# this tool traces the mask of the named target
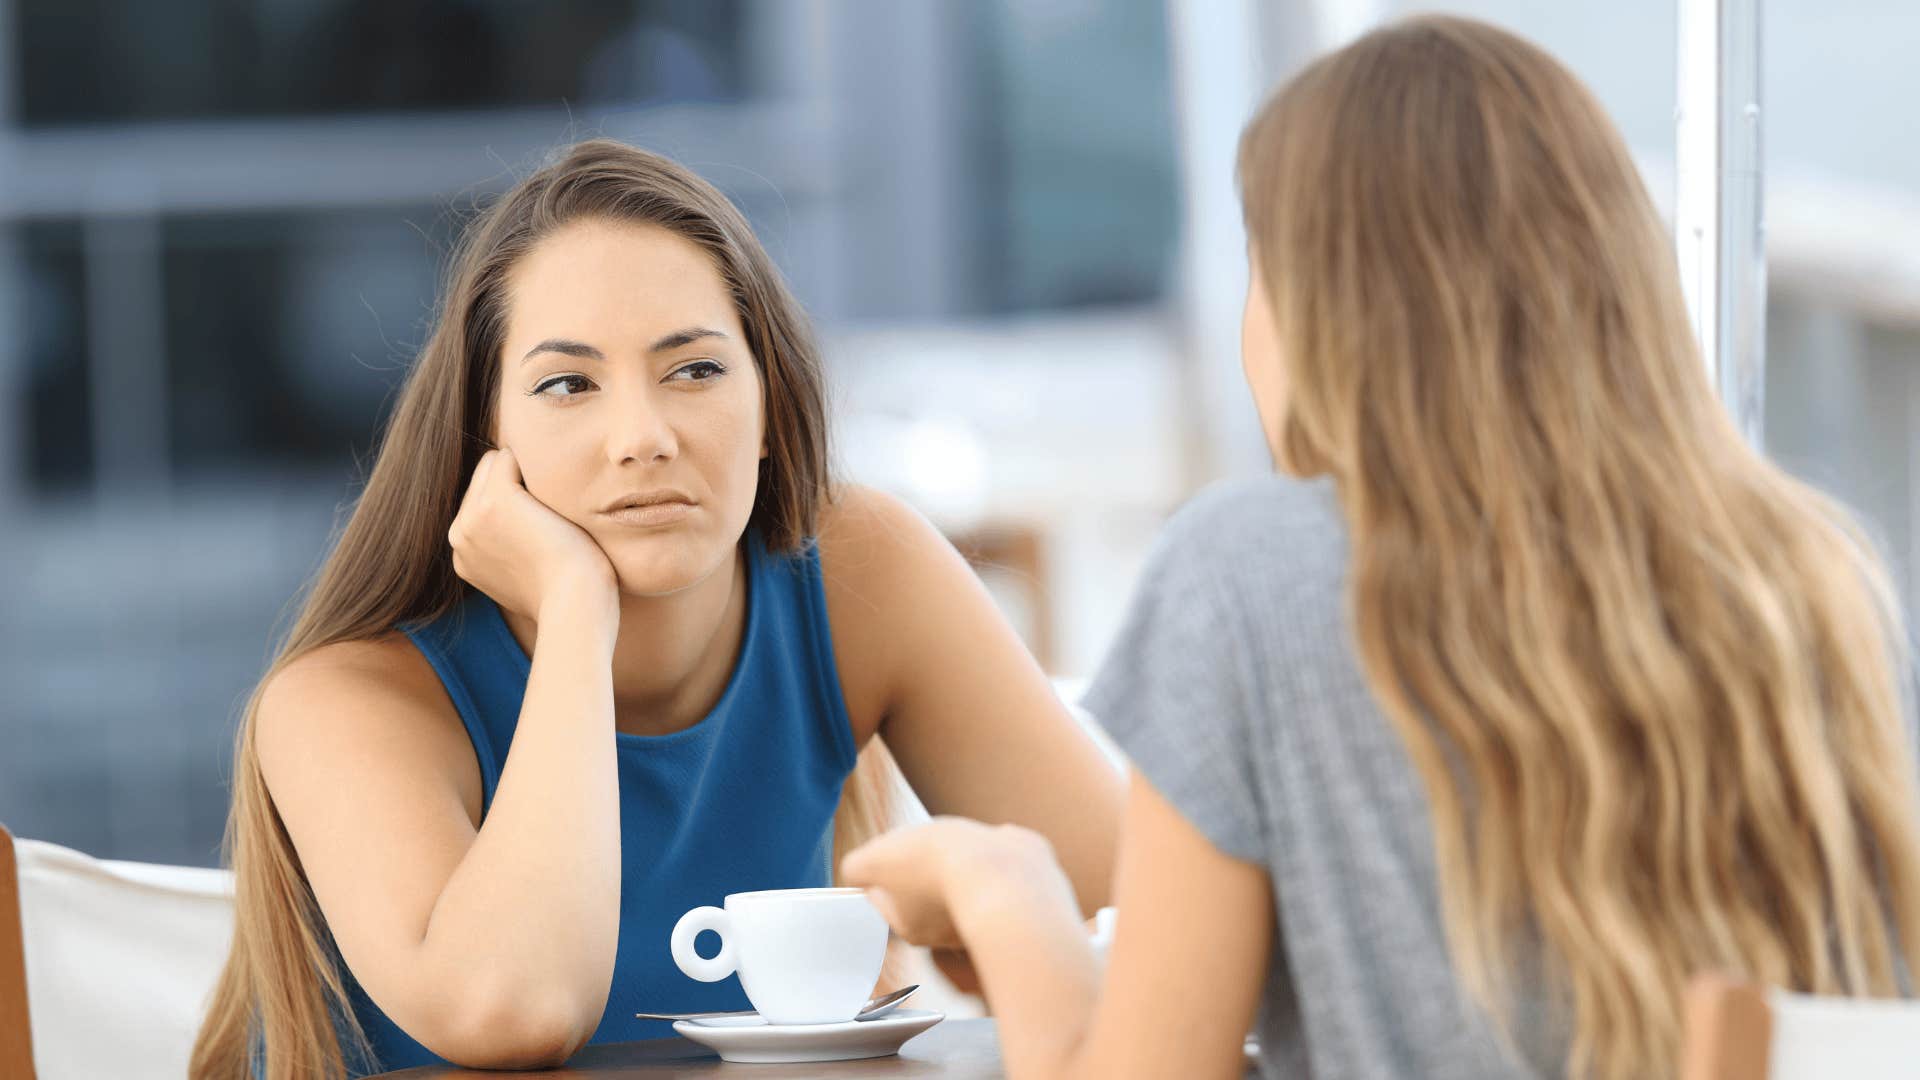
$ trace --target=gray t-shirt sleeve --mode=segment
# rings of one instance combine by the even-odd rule
[[[1200,497],[1174,517],[1157,540],[1118,636],[1093,681],[1084,704],[1130,759],[1134,768],[1223,854],[1265,867],[1269,860],[1250,719],[1255,694],[1248,633],[1230,596],[1231,579],[1220,573],[1207,532],[1222,492]]]

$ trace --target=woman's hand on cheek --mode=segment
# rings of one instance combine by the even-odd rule
[[[913,944],[938,949],[963,949],[968,916],[1003,902],[1021,902],[1015,895],[1037,886],[1048,893],[1064,890],[1068,904],[1073,897],[1044,837],[1016,826],[990,826],[964,818],[937,818],[926,824],[885,834],[850,853],[842,863],[842,875],[847,884],[868,888],[870,898],[897,935]]]
[[[448,535],[455,573],[509,610],[536,619],[547,602],[563,595],[603,606],[617,619],[617,578],[605,553],[583,529],[542,503],[528,491],[510,449],[491,450],[479,460]]]

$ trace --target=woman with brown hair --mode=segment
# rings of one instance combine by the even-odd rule
[[[1313,64],[1260,110],[1243,134],[1239,170],[1251,255],[1242,362],[1281,476],[1210,491],[1176,517],[1150,566],[1126,628],[1087,700],[1134,760],[1115,891],[1120,917],[1104,979],[1078,930],[1069,884],[1030,833],[951,819],[878,839],[843,862],[911,941],[967,947],[996,1013],[1012,1077],[1238,1076],[1243,1034],[1257,1022],[1267,1075],[1337,1077],[1671,1076],[1677,1061],[1683,986],[1705,969],[1820,994],[1900,994],[1920,957],[1920,853],[1903,634],[1883,570],[1838,508],[1746,446],[1713,395],[1689,329],[1668,238],[1621,138],[1576,78],[1530,43],[1474,21],[1425,17],[1384,28]]]
[[[824,376],[804,319],[742,217],[717,191],[674,162],[615,143],[592,140],[515,186],[473,221],[452,264],[436,327],[398,401],[364,492],[247,710],[238,739],[229,847],[237,881],[234,946],[194,1052],[194,1077],[325,1077],[436,1062],[495,1067],[557,1064],[583,1044],[670,1034],[635,1011],[744,1008],[738,985],[693,983],[674,967],[667,940],[678,914],[731,892],[830,885],[833,855],[884,827],[894,761],[930,809],[1033,827],[1054,841],[1089,911],[1105,901],[1121,788],[959,556],[921,517],[876,492],[829,482]]]

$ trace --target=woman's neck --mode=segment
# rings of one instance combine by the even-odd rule
[[[619,633],[615,644],[611,677],[617,731],[630,734],[655,735],[681,730],[699,722],[713,709],[731,678],[744,637],[747,611],[746,564],[737,547],[722,565],[702,581],[671,595],[653,597],[622,595]],[[502,611],[510,630],[530,656],[537,646],[538,628],[533,619]]]

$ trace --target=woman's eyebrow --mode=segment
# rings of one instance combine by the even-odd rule
[[[726,339],[727,335],[716,329],[696,326],[682,329],[664,336],[651,345],[648,352],[657,353],[680,347],[695,341],[710,338]]]
[[[523,356],[522,363],[536,355],[545,352],[554,352],[574,357],[604,362],[605,355],[595,347],[581,342],[565,339],[546,339],[537,344]]]
[[[551,338],[541,341],[523,356],[522,363],[540,353],[553,352],[574,357],[604,362],[606,357],[600,350],[588,344],[568,339]],[[681,329],[668,334],[655,341],[648,349],[649,353],[658,353],[681,347],[695,341],[710,338],[725,339],[728,335],[716,329],[695,326]]]

